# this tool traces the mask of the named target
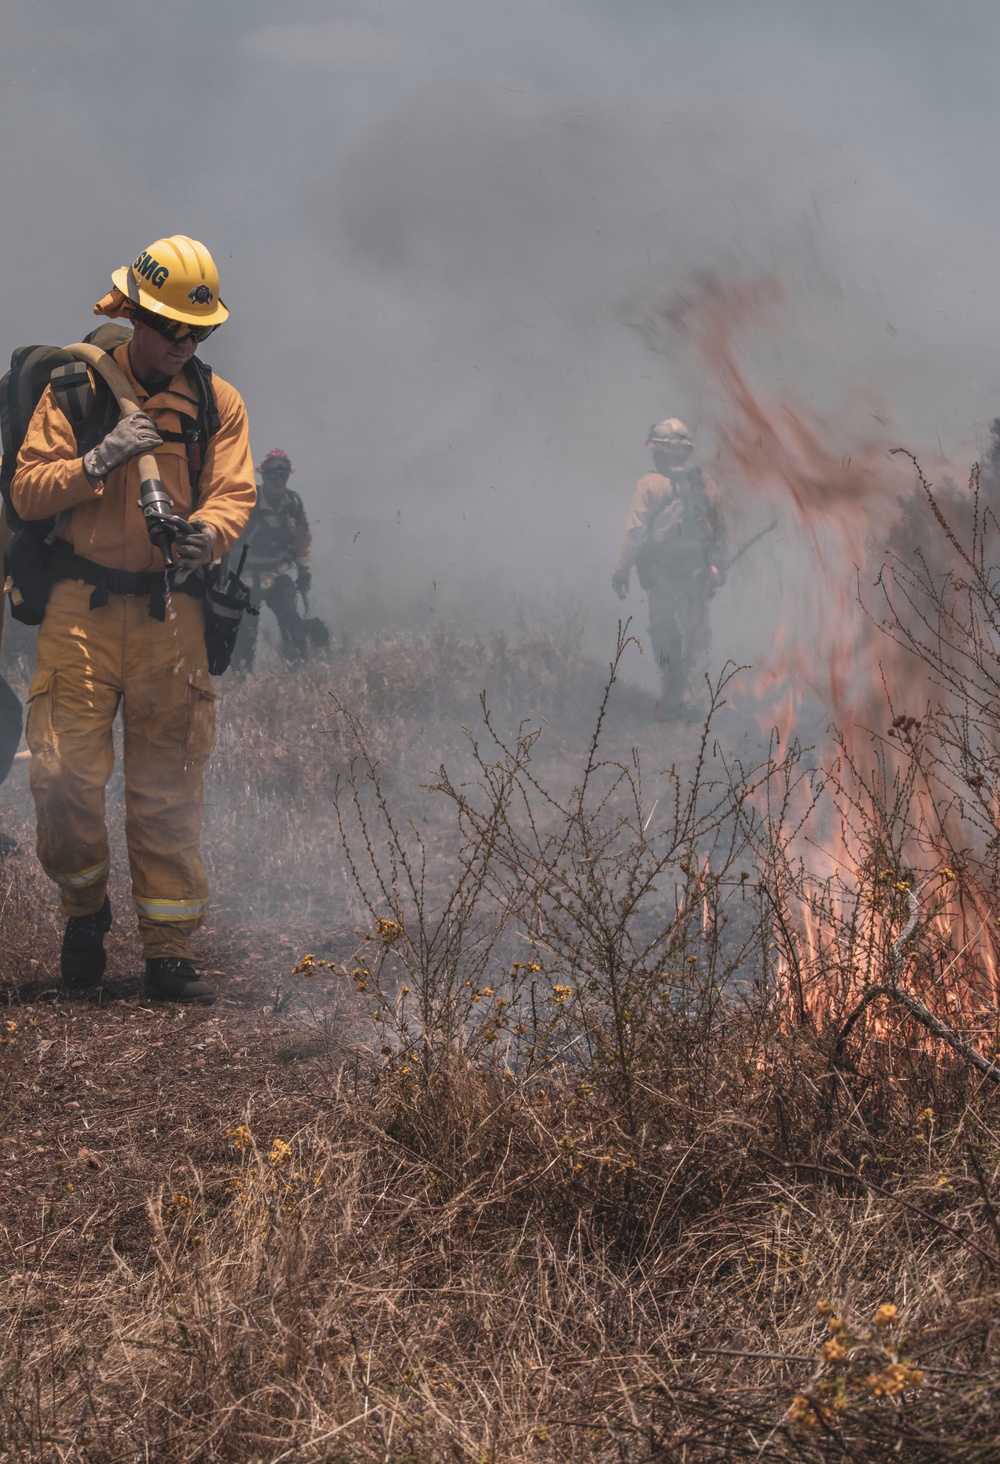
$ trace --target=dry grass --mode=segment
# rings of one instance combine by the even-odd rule
[[[62,1123],[62,1159],[24,1135],[11,1156],[23,1197],[6,1224],[3,1426],[6,1456],[36,1459],[538,1459],[889,1458],[901,1438],[909,1458],[992,1458],[1000,1387],[994,1364],[998,1247],[966,1147],[978,1101],[957,1079],[945,1080],[941,1118],[918,1120],[914,1096],[870,1089],[866,1100],[823,1082],[816,1051],[776,1043],[768,1076],[745,1074],[738,1030],[706,1072],[702,1054],[677,1055],[655,1132],[628,1148],[614,1116],[566,1081],[533,1091],[461,1071],[431,1094],[340,1066],[331,1052],[294,1059],[295,1034],[279,1043],[231,1018],[135,1016],[68,1048],[138,1108],[116,1133],[89,1093]],[[134,1064],[155,1068],[161,1041],[174,1059],[191,1056],[195,1034],[223,1070],[135,1094]],[[10,1075],[37,1071],[43,1023],[8,1044]],[[845,1356],[822,1360],[831,1331],[816,1302],[829,1300],[854,1335]],[[900,1359],[921,1370],[899,1396],[878,1397]],[[995,1138],[983,1129],[975,1135],[981,1162],[995,1162]],[[877,1312],[894,1304],[899,1320],[878,1328]]]
[[[0,1316],[0,1458],[39,1461],[420,1461],[824,1459],[994,1459],[1000,1409],[996,1332],[1000,1283],[995,1090],[958,1062],[938,1061],[904,1024],[853,1044],[850,1067],[831,1063],[837,1030],[789,1024],[767,990],[743,1000],[662,1001],[648,1007],[645,1041],[630,1048],[631,1112],[624,1114],[614,1064],[562,1050],[572,1003],[528,1052],[491,1045],[476,1060],[425,1030],[417,1057],[369,1024],[375,989],[357,993],[350,954],[378,929],[349,881],[331,797],[357,750],[333,711],[329,688],[357,709],[402,826],[416,818],[429,860],[429,906],[447,886],[455,804],[420,790],[444,759],[457,780],[476,771],[459,724],[474,723],[479,686],[490,683],[498,729],[515,728],[522,713],[550,719],[533,768],[553,788],[587,747],[601,673],[556,645],[478,647],[441,638],[389,642],[295,676],[275,670],[226,691],[207,839],[219,909],[202,949],[207,965],[226,971],[223,1002],[211,1011],[150,1011],[135,1001],[137,954],[125,921],[115,926],[108,999],[101,1004],[55,999],[56,919],[36,912],[46,893],[27,852],[0,871],[0,933],[7,998],[0,1054],[3,1291]],[[650,728],[649,706],[625,690],[609,715],[612,751],[642,736],[653,764],[691,769],[699,736]],[[392,942],[371,984],[402,978],[403,941]],[[324,977],[291,976],[306,950],[331,962]],[[28,821],[22,786],[9,785],[14,821]],[[605,1020],[596,1006],[586,1013],[589,1034]],[[691,947],[708,981],[703,937]],[[120,866],[112,896],[124,910]]]

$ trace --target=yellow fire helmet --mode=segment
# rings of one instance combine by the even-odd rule
[[[212,256],[203,244],[183,234],[157,240],[139,255],[131,266],[115,270],[112,275],[113,284],[133,303],[152,312],[192,325],[221,325],[228,317],[229,312],[219,297],[219,275]]]

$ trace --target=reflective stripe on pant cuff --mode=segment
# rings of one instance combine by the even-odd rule
[[[61,887],[72,889],[84,889],[100,882],[106,877],[109,869],[109,859],[105,859],[101,863],[75,873],[50,873],[50,878]]]
[[[178,900],[152,899],[133,898],[138,917],[156,922],[168,923],[202,919],[207,912],[208,899]]]

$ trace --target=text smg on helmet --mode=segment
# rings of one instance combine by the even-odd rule
[[[169,276],[169,270],[150,256],[147,251],[143,251],[134,262],[133,270],[151,283],[154,287],[161,288]]]

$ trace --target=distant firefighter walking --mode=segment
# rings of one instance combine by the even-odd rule
[[[653,457],[654,471],[643,476],[636,485],[611,583],[620,599],[626,598],[633,566],[648,598],[650,639],[661,677],[661,696],[656,709],[657,721],[698,720],[702,711],[690,702],[692,677],[705,666],[710,648],[709,602],[725,580],[726,536],[715,486],[691,460],[694,445],[685,423],[671,417],[651,427],[647,442]]]
[[[272,609],[278,623],[283,657],[290,662],[303,661],[311,648],[324,649],[329,646],[329,631],[322,620],[308,615],[311,582],[311,531],[301,497],[287,485],[294,468],[286,452],[279,448],[267,453],[260,467],[262,488],[258,503],[247,525],[243,540],[247,548],[245,570],[253,598]],[[252,669],[256,654],[258,622],[254,616],[243,620],[233,665],[244,672]],[[305,615],[299,612],[300,597]]]

